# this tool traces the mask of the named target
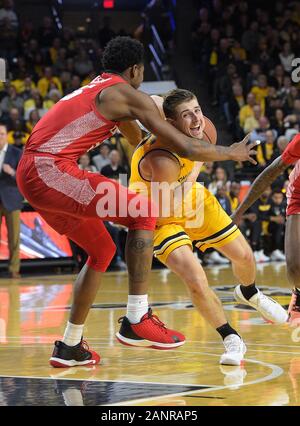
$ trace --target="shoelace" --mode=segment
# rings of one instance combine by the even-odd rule
[[[238,343],[237,341],[231,341],[228,343],[227,341],[225,344],[226,352],[240,352],[242,351],[241,346],[242,348],[242,342]]]
[[[167,334],[167,330],[164,323],[161,321],[159,319],[155,314],[154,316],[151,312],[149,315],[149,319],[151,319],[153,323],[154,323],[160,327],[164,332],[166,334]]]
[[[162,321],[161,322],[157,316],[152,314],[152,311],[149,311],[148,316],[149,317],[144,319],[144,320],[149,319],[163,330],[166,335],[167,333],[167,329],[164,323]],[[123,316],[118,319],[118,323],[121,323],[125,317]]]

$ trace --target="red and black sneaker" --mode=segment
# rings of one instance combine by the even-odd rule
[[[140,322],[136,324],[131,324],[127,317],[121,317],[118,322],[122,324],[120,330],[116,335],[117,339],[121,344],[132,346],[145,347],[162,350],[173,349],[182,345],[185,343],[185,336],[178,332],[165,327],[164,323],[161,322],[157,316],[152,314],[151,308],[149,308],[148,313],[142,317]]]
[[[291,326],[299,326],[300,324],[300,293],[298,289],[293,289],[292,291],[292,295],[288,310],[288,321]]]
[[[51,366],[55,367],[59,367],[63,368],[68,367],[88,365],[97,365],[100,361],[100,356],[95,352],[89,349],[89,347],[85,341],[81,339],[80,343],[74,346],[69,346],[61,341],[55,341],[55,346],[53,351],[52,356],[49,361]]]

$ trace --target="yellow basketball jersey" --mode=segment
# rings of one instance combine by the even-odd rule
[[[138,145],[132,156],[131,167],[130,189],[142,194],[150,198],[152,194],[152,189],[153,189],[151,180],[144,176],[141,170],[141,162],[146,157],[149,152],[156,151],[166,152],[175,158],[179,165],[179,174],[175,182],[175,185],[172,185],[172,190],[183,184],[193,169],[195,162],[181,157],[171,151],[152,134],[148,134],[144,140]],[[178,215],[170,214],[168,217],[164,216],[159,217],[156,224],[159,226],[166,223],[174,222],[178,223],[178,221],[183,222],[187,220],[190,216],[192,210],[194,214],[196,198],[192,190],[196,188],[196,183],[191,187],[191,191],[185,193],[183,202],[180,204],[180,208],[173,210],[180,213]]]
[[[172,152],[152,134],[148,134],[143,140],[136,148],[133,154],[131,164],[131,168],[130,189],[135,190],[138,192],[143,192],[143,189],[139,190],[139,183],[143,183],[147,187],[148,195],[151,195],[151,180],[149,180],[144,176],[142,174],[140,166],[141,162],[146,156],[150,151],[156,151],[158,150],[172,155],[178,162],[180,170],[179,175],[177,179],[178,185],[179,185],[186,181],[187,176],[190,174],[193,169],[194,165],[194,161],[187,159],[183,158]]]

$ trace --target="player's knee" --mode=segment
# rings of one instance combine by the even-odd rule
[[[254,267],[255,263],[254,256],[250,246],[246,245],[239,248],[238,252],[237,250],[236,260],[235,258],[236,263],[237,263],[241,265],[247,265],[248,268],[252,266]]]
[[[190,275],[185,278],[185,281],[188,288],[192,295],[193,296],[197,296],[203,298],[207,296],[208,287],[208,283],[206,279],[203,278],[196,275]]]
[[[105,272],[110,264],[116,252],[116,246],[112,240],[111,241],[107,241],[105,244],[105,249],[102,244],[101,246],[95,244],[94,248],[88,253],[89,257],[87,262],[90,267],[96,271]]]

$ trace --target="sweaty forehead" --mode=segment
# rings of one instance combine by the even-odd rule
[[[184,102],[180,104],[176,107],[176,111],[179,115],[186,111],[192,111],[196,108],[200,108],[198,101],[195,97],[191,100],[186,102]]]

